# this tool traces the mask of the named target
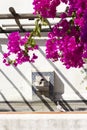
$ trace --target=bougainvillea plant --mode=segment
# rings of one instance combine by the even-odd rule
[[[46,57],[47,59],[51,59],[52,61],[56,61],[60,60],[66,67],[67,69],[71,67],[79,68],[83,66],[87,59],[87,0],[33,0],[34,14],[34,15],[38,15],[38,17],[35,23],[35,27],[33,31],[30,33],[25,34],[24,38],[23,36],[22,38],[19,32],[14,32],[10,34],[9,33],[8,40],[8,45],[7,43],[8,49],[8,53],[4,53],[4,58],[3,62],[7,65],[14,64],[16,67],[18,64],[22,64],[24,62],[34,62],[37,58],[38,57],[35,53],[35,49],[38,49],[38,46],[35,41],[34,37],[39,36],[41,36],[41,30],[42,26],[47,25],[49,25],[49,27],[51,30],[48,34],[48,39],[45,44],[46,46]],[[55,18],[58,11],[57,8],[61,3],[65,3],[67,6],[65,11],[66,12],[60,13],[60,21],[52,27],[51,26],[49,20],[48,22],[48,18]],[[12,57],[14,57],[14,60],[10,60],[9,57],[13,56]],[[29,54],[32,52],[32,55]],[[69,16],[69,20],[68,18]]]

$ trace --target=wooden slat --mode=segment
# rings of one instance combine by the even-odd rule
[[[13,7],[10,7],[9,10],[14,17],[15,21],[19,27],[20,29],[20,30],[24,31],[24,30],[20,22],[18,16],[19,18],[19,14],[17,14]]]
[[[0,32],[5,33],[6,37],[8,37],[7,32],[6,34],[4,30],[1,26],[0,28]]]
[[[15,24],[2,24],[2,27],[17,27],[17,25]],[[35,24],[31,23],[29,24],[21,24],[21,25],[26,27],[27,26],[35,26]],[[51,23],[51,25],[54,25],[56,23]]]
[[[18,14],[17,18],[20,19],[33,19],[38,18],[38,16],[31,13],[22,13],[24,14],[19,13],[21,14],[17,13]],[[14,19],[14,16],[11,14],[0,14],[0,19]],[[63,12],[58,13],[56,14],[56,18],[60,18],[60,14]]]
[[[18,31],[21,32],[30,32],[34,29],[33,28],[29,29],[26,29],[22,30],[18,28],[10,28],[12,29],[8,28],[10,29],[3,29],[3,32],[0,28],[0,33],[9,33]],[[51,30],[49,29],[42,29],[41,32],[49,32]]]
[[[26,13],[22,14],[19,14],[18,17],[20,19],[30,19],[28,18],[32,19],[31,18],[33,19],[38,17],[34,15],[29,13],[25,14]],[[11,14],[0,14],[0,19],[14,19],[14,16]]]

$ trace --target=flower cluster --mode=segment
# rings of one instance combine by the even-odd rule
[[[42,17],[47,18],[54,18],[56,15],[56,7],[60,4],[60,0],[34,0],[33,4],[34,6],[34,10],[35,10],[34,14],[40,14]]]
[[[85,58],[87,58],[87,1],[85,0],[69,0],[69,4],[66,12],[62,13],[60,17],[61,19],[52,29],[52,30],[48,35],[49,39],[46,42],[46,57],[52,59],[53,61],[57,60],[61,59],[59,60],[67,67],[65,68],[76,67],[82,67],[85,62],[84,61]],[[71,19],[69,20],[68,21],[67,16],[71,16]]]
[[[51,31],[48,35],[49,38],[46,43],[46,57],[52,59],[54,61],[60,59],[66,67],[66,68],[75,67],[82,67],[83,63],[84,63],[83,58],[84,46],[80,39],[79,38],[80,33],[77,28],[77,26],[72,25],[72,28],[70,24],[72,24],[71,21],[63,20],[57,24],[53,27],[52,32]]]
[[[34,0],[33,5],[34,5],[35,13],[40,15],[45,18],[54,18],[56,15],[56,7],[62,2],[66,4],[68,3],[68,7],[66,11],[67,12],[62,13],[60,17],[62,19],[57,23],[59,24],[54,25],[51,32],[48,35],[49,38],[46,43],[46,57],[51,59],[54,61],[60,59],[66,67],[66,68],[75,67],[82,67],[84,63],[84,58],[87,58],[87,50],[86,39],[87,32],[85,29],[87,25],[87,22],[84,22],[86,18],[86,14],[87,2],[86,0],[49,0],[50,1],[44,0]],[[68,15],[69,16],[71,16],[71,19],[69,20],[67,20]]]
[[[24,48],[26,43],[27,43],[29,35],[31,34],[27,33],[26,33],[24,37],[21,37],[20,33],[18,32],[15,32],[11,33],[8,37],[8,45],[7,43],[8,48],[8,52],[3,54],[3,59],[4,57],[3,61],[8,67],[11,63],[12,64],[15,66],[19,65],[17,64],[22,64],[24,62],[34,62],[37,57],[33,51],[36,49],[38,49],[38,46],[36,45],[33,46],[35,47],[28,46],[27,51],[27,53],[25,48]],[[11,58],[13,59],[15,60],[11,60]],[[30,56],[31,51],[32,53]]]
[[[71,67],[82,67],[85,62],[85,59],[87,59],[87,0],[33,0],[34,12],[36,15],[40,16],[35,23],[35,28],[31,34],[27,34],[22,38],[19,33],[20,32],[14,32],[9,35],[8,40],[8,53],[5,53],[3,62],[7,65],[11,64],[12,63],[16,66],[17,64],[21,64],[24,62],[34,62],[37,57],[33,51],[35,50],[33,49],[38,49],[38,47],[35,43],[34,39],[32,37],[36,36],[40,36],[41,30],[42,25],[49,25],[51,32],[48,33],[48,39],[46,42],[46,58],[48,59],[52,59],[52,61],[56,61],[59,60],[65,65],[67,69]],[[60,21],[51,28],[50,22],[49,22],[47,18],[55,18],[57,10],[56,9],[61,3],[65,3],[67,6],[65,12],[61,13],[60,16]],[[13,53],[13,58],[15,54],[15,60],[9,60],[9,57],[12,56]],[[30,52],[31,50],[32,54],[30,56]],[[40,23],[42,22],[43,24]],[[68,18],[69,16],[69,20]]]

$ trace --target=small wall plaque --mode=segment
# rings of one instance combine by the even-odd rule
[[[54,86],[54,72],[32,72],[32,80],[33,90],[37,92],[38,93],[39,91],[39,94],[43,95],[51,99],[53,99],[53,92],[54,88],[53,90]],[[34,91],[33,93],[33,97],[35,95]]]

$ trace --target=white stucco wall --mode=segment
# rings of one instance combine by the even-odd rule
[[[81,70],[83,69],[78,69],[72,68],[67,70],[62,64],[60,61],[53,63],[50,61],[49,61],[44,57],[45,47],[44,45],[45,41],[38,41],[36,42],[40,45],[40,49],[38,52],[37,50],[38,58],[34,64],[32,65],[28,63],[25,63],[15,68],[13,66],[9,67],[6,67],[2,62],[2,53],[6,51],[6,41],[4,45],[4,40],[2,43],[2,38],[6,38],[7,37],[3,34],[0,34],[0,46],[2,47],[0,51],[0,92],[6,97],[8,101],[22,101],[23,99],[22,95],[23,96],[29,101],[32,100],[32,87],[31,89],[32,83],[32,79],[31,74],[33,70],[38,71],[43,71],[45,72],[50,71],[54,71],[55,73],[55,79],[54,77],[55,83],[54,88],[54,92],[57,92],[62,93],[63,98],[66,100],[82,100],[87,99],[87,89],[86,91],[87,84],[87,80],[86,80],[83,82],[82,82],[85,75],[85,73],[82,73]],[[24,0],[20,1],[14,0],[10,1],[12,0],[0,0],[0,11],[2,14],[7,13],[9,13],[9,7],[14,7],[17,13],[29,13],[33,11],[33,9],[32,4],[33,0]],[[15,24],[15,22],[13,19],[10,23],[10,20],[4,20],[6,21],[0,20],[0,25],[8,23],[11,24]],[[62,6],[58,7],[58,11],[63,11],[63,10],[65,7],[65,5],[60,5]],[[30,21],[25,20],[21,20],[21,23],[27,23]],[[0,94],[0,101],[2,101],[4,100]]]
[[[6,67],[2,62],[2,52],[5,52],[6,50],[6,44],[0,43],[2,48],[2,50],[0,53],[0,89],[1,93],[3,93],[9,101],[21,101],[23,100],[21,96],[21,93],[28,101],[32,100],[32,75],[31,77],[32,71],[38,71],[42,72],[54,71],[55,75],[54,79],[55,81],[54,88],[54,92],[57,92],[62,93],[62,97],[66,100],[82,100],[87,99],[87,89],[86,91],[87,80],[84,80],[84,82],[82,82],[85,75],[86,74],[81,72],[82,68],[80,69],[70,68],[72,69],[66,69],[65,66],[63,66],[61,62],[58,61],[54,63],[49,60],[48,61],[45,57],[45,48],[44,44],[45,40],[43,41],[39,40],[38,43],[40,47],[39,51],[36,52],[38,56],[38,58],[34,64],[26,63],[23,64],[18,66],[17,68],[13,67],[14,66]],[[3,99],[1,95],[0,97],[0,101],[3,101]]]
[[[33,114],[28,115],[30,114],[20,115],[21,114],[17,115],[18,114],[10,115],[12,114],[6,115],[6,114],[4,115],[0,115],[0,129],[3,130],[16,130],[14,129],[19,130],[58,130],[56,129],[63,130],[68,130],[66,129],[75,130],[86,130],[87,126],[87,118],[86,114],[78,114],[78,116],[75,114],[51,114],[53,115],[49,114],[35,114],[31,115]]]

